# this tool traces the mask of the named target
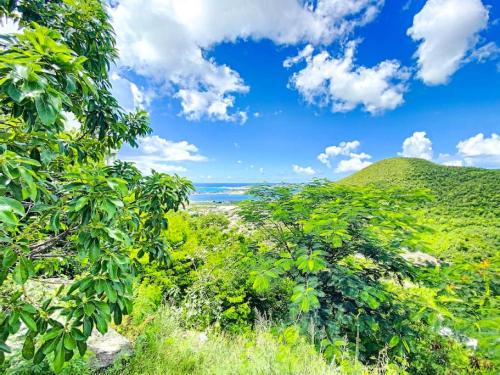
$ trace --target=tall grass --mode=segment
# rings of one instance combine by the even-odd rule
[[[162,307],[140,337],[136,340],[136,350],[134,356],[125,362],[117,363],[113,369],[108,370],[108,374],[130,374],[199,375],[274,374],[295,374],[299,375],[332,374],[358,374],[389,373],[386,366],[379,366],[380,370],[374,369],[370,370],[360,364],[350,360],[344,360],[340,366],[327,363],[325,360],[305,338],[301,338],[292,345],[287,344],[271,332],[270,327],[264,322],[258,323],[254,331],[246,335],[232,335],[217,331],[205,333],[183,329],[180,324],[180,313],[171,307]]]

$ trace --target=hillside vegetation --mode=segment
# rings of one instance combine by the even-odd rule
[[[492,170],[469,167],[456,167],[439,165],[426,160],[414,158],[390,158],[378,162],[356,173],[341,180],[341,184],[358,185],[374,184],[394,186],[411,189],[428,188],[436,200],[426,203],[429,208],[439,209],[439,215],[445,215],[465,217],[477,216],[487,218],[500,218],[500,170]]]
[[[424,250],[439,258],[442,263],[432,276],[436,285],[453,290],[460,300],[453,309],[458,318],[455,327],[466,334],[479,339],[479,351],[498,361],[499,354],[498,329],[500,325],[499,302],[499,284],[497,276],[500,270],[500,259],[499,255],[500,243],[500,170],[490,170],[478,168],[441,166],[425,160],[413,158],[392,158],[380,161],[340,181],[341,185],[366,186],[370,185],[398,187],[410,190],[423,188],[429,190],[434,199],[423,202],[423,214],[420,221],[432,230],[419,236]]]

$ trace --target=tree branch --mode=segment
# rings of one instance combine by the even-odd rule
[[[54,237],[52,237],[42,242],[29,246],[29,247],[31,251],[28,256],[32,259],[37,259],[36,256],[42,253],[46,250],[51,247],[56,243],[66,238],[69,234],[73,232],[73,228],[64,231]]]

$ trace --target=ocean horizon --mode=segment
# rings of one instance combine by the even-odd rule
[[[240,201],[253,198],[248,192],[248,191],[252,186],[272,184],[273,183],[246,183],[224,182],[216,183],[194,183],[195,191],[190,196],[190,202],[231,202]]]

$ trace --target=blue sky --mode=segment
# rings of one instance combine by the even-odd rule
[[[352,9],[341,9],[336,0],[324,0],[310,4],[292,0],[276,0],[276,7],[266,8],[268,2],[255,1],[245,17],[245,5],[223,1],[188,1],[190,8],[178,10],[171,2],[150,1],[149,10],[137,17],[138,0],[123,0],[111,9],[121,57],[113,76],[114,90],[124,108],[143,107],[150,113],[153,135],[142,141],[139,149],[122,148],[118,156],[135,162],[146,172],[150,168],[186,176],[196,182],[304,181],[316,177],[338,179],[378,160],[399,155],[422,157],[439,163],[499,168],[500,162],[500,63],[499,57],[500,4],[492,0],[416,0],[410,1],[348,0]],[[293,65],[284,63],[302,51],[304,58]],[[284,20],[273,21],[273,11]],[[424,43],[428,49],[417,50]],[[238,22],[239,10],[243,20]]]

